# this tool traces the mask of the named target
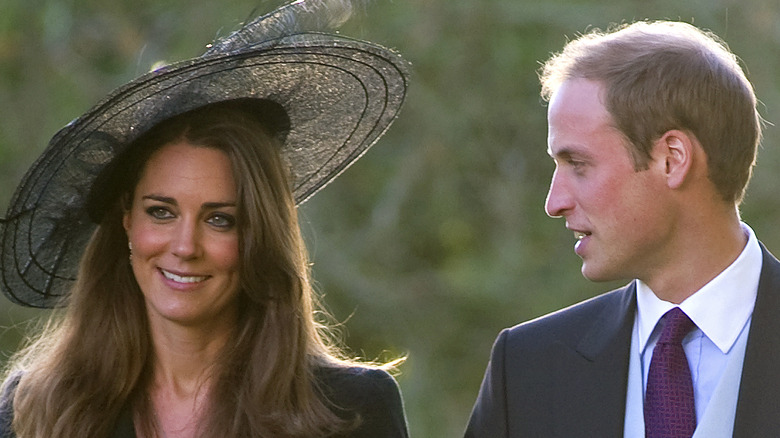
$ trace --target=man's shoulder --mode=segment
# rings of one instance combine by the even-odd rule
[[[621,288],[610,291],[562,309],[506,329],[499,335],[510,345],[515,343],[532,344],[548,344],[552,341],[566,342],[581,338],[601,321],[614,321],[622,317],[626,317],[635,306],[635,287],[633,283]]]

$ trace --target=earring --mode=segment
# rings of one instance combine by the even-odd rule
[[[131,263],[132,261],[132,243],[128,241],[129,255],[129,259]]]

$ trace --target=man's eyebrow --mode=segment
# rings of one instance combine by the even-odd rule
[[[582,154],[572,148],[566,147],[560,148],[555,154],[548,146],[547,152],[549,156],[555,159],[558,158],[564,159],[569,158],[573,156],[582,155]]]

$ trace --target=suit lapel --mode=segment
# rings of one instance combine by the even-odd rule
[[[556,399],[560,401],[555,413],[557,425],[556,436],[622,436],[625,411],[628,365],[633,323],[636,310],[635,283],[617,292],[613,299],[605,304],[588,331],[573,346],[561,342],[556,375],[561,377],[555,386]],[[780,436],[780,315],[780,262],[761,245],[764,257],[756,304],[753,314],[743,368],[734,428],[734,437]]]
[[[612,294],[611,299],[594,318],[593,323],[574,346],[561,345],[556,375],[561,377],[556,384],[556,393],[559,404],[556,436],[622,436],[624,422],[629,352],[636,304],[634,283]]]
[[[755,307],[752,318],[743,368],[735,421],[734,437],[780,436],[780,262],[761,245],[764,256]]]

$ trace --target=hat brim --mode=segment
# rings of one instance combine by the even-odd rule
[[[406,95],[408,65],[396,52],[367,42],[319,34],[288,36],[269,45],[241,50],[226,54],[210,55],[171,65],[140,77],[115,91],[85,114],[72,122],[54,136],[46,149],[27,172],[12,199],[0,232],[0,262],[3,291],[12,302],[33,307],[52,307],[58,305],[75,279],[78,262],[95,227],[85,207],[91,186],[98,174],[136,138],[156,124],[173,116],[213,103],[237,99],[265,99],[279,104],[287,113],[291,125],[281,152],[291,169],[293,194],[297,203],[303,202],[335,178],[362,155],[387,129],[397,115]]]

